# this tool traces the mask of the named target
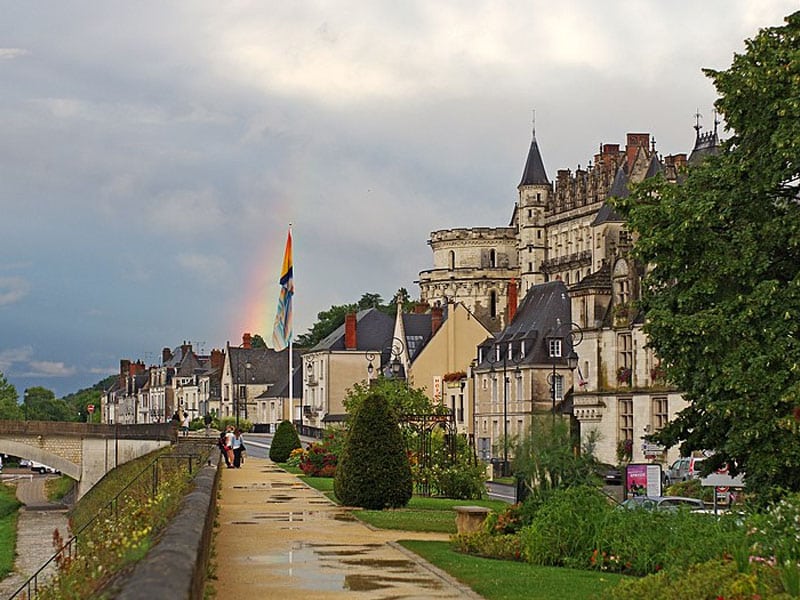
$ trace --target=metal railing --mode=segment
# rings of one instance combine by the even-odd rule
[[[116,521],[119,516],[120,501],[124,493],[130,489],[134,484],[141,483],[146,475],[150,475],[151,481],[151,499],[157,495],[160,481],[160,460],[186,460],[188,476],[192,476],[195,469],[208,461],[209,453],[204,451],[196,453],[174,454],[166,454],[158,456],[125,485],[110,501],[99,510],[95,516],[83,525],[25,582],[10,596],[7,600],[32,600],[38,596],[40,588],[48,584],[50,575],[44,571],[53,565],[57,569],[63,562],[74,560],[78,555],[78,545],[81,535],[100,518],[111,514]]]

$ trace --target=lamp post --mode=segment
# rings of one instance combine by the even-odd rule
[[[558,362],[565,363],[571,372],[578,366],[578,356],[574,348],[582,343],[583,331],[576,323],[565,323],[557,326],[551,335],[544,339],[547,346],[547,352],[552,364],[552,371],[548,377],[551,395],[551,416],[555,421],[556,411],[556,388],[557,376],[556,369]],[[561,330],[569,325],[569,331],[560,334]],[[569,340],[568,349],[565,341]]]
[[[379,370],[382,365],[383,354],[388,350],[389,352],[388,370],[386,372],[388,376],[394,379],[404,379],[403,366],[400,360],[405,348],[403,341],[393,336],[391,345],[384,348],[380,351],[369,350],[365,352],[365,356],[368,363],[367,369],[368,379],[372,383],[375,370],[373,362],[378,357],[379,365]]]

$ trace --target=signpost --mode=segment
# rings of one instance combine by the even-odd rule
[[[87,407],[87,411],[88,413],[87,418],[87,422],[91,422],[91,417],[95,409],[95,405],[93,404],[88,404]]]

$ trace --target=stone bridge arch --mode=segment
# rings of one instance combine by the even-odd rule
[[[109,471],[117,466],[175,442],[177,429],[171,424],[117,425],[35,421],[0,421],[0,453],[12,455],[42,463],[57,469],[77,481],[77,498],[81,497]]]

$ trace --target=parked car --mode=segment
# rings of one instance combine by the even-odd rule
[[[636,509],[665,511],[676,511],[680,509],[685,509],[693,511],[706,509],[703,501],[699,499],[679,496],[634,496],[623,501],[620,507],[626,509]]]
[[[615,486],[622,485],[623,474],[621,468],[605,463],[597,463],[595,473],[603,480],[604,485]]]
[[[664,487],[680,481],[686,481],[690,479],[699,477],[700,468],[702,463],[705,459],[701,457],[681,457],[674,462],[669,468],[664,471],[663,479]]]
[[[32,471],[36,471],[42,474],[51,473],[55,474],[60,472],[59,471],[51,467],[35,461],[29,461],[30,468]]]

